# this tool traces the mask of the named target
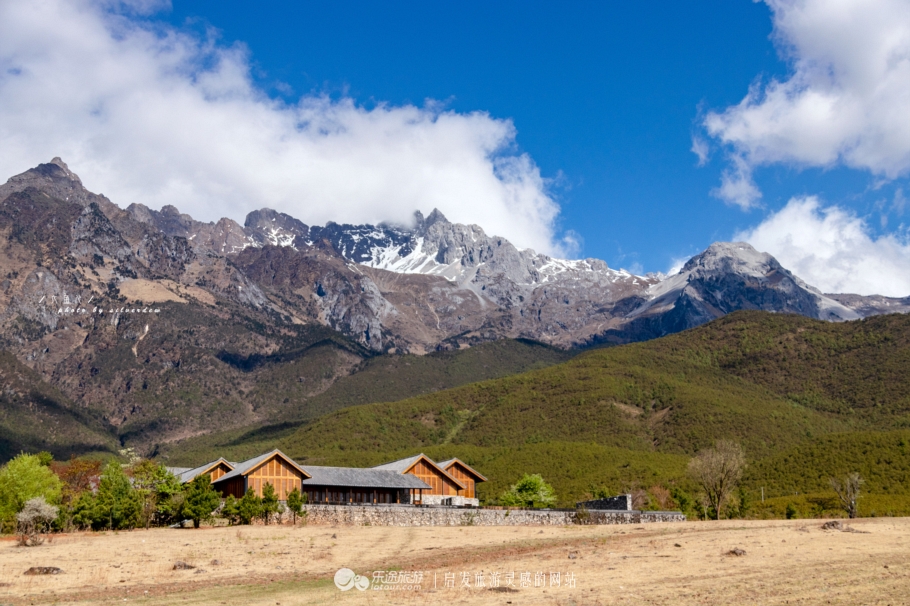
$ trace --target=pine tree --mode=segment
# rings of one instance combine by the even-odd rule
[[[225,499],[221,511],[221,516],[225,519],[227,519],[230,525],[234,525],[240,522],[239,509],[239,501],[232,495],[228,495]]]
[[[242,498],[238,501],[238,515],[242,524],[250,524],[254,518],[261,514],[261,500],[252,488],[249,488]]]
[[[261,514],[266,525],[268,525],[272,515],[279,513],[279,500],[272,484],[267,483],[263,486],[262,493],[263,491],[261,502]]]
[[[296,487],[287,495],[287,508],[291,511],[293,518],[293,523],[295,526],[297,522],[297,518],[303,514],[302,507],[307,501],[306,495],[301,493],[299,489]]]
[[[113,530],[133,528],[140,523],[142,506],[140,496],[132,486],[121,465],[115,461],[111,461],[105,468],[101,476],[95,501],[93,526],[97,528],[107,528]]]
[[[193,521],[194,528],[199,528],[201,521],[210,519],[213,513],[221,503],[221,498],[218,492],[212,487],[210,476],[202,475],[197,477],[187,485],[182,511],[183,516]]]

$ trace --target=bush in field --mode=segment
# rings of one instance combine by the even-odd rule
[[[14,531],[17,523],[16,516],[30,499],[40,497],[49,503],[59,503],[61,495],[61,481],[44,463],[38,455],[21,454],[0,468],[0,527],[5,533]]]
[[[34,497],[26,502],[23,508],[16,516],[17,524],[18,543],[22,546],[33,546],[40,545],[44,539],[42,535],[46,533],[51,529],[51,525],[58,515],[58,508],[47,503],[43,497]]]
[[[502,505],[522,507],[552,507],[557,501],[553,487],[546,483],[540,474],[526,474],[507,491],[502,494],[499,500]]]

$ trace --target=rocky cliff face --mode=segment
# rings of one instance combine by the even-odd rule
[[[835,321],[910,309],[909,300],[822,294],[793,275],[770,256],[741,243],[718,243],[694,258],[675,276],[639,276],[613,269],[598,259],[562,260],[519,249],[503,238],[487,235],[480,226],[453,224],[436,210],[426,217],[416,212],[413,226],[335,224],[308,226],[286,214],[264,209],[249,213],[243,226],[229,219],[204,224],[170,206],[157,211],[136,204],[122,209],[103,196],[87,191],[66,164],[57,157],[0,185],[0,346],[79,406],[98,406],[103,419],[124,436],[169,439],[199,433],[222,427],[267,417],[284,404],[319,392],[371,354],[453,349],[500,338],[526,338],[568,348],[603,342],[621,343],[652,338],[693,327],[737,309],[760,309]],[[289,395],[268,392],[271,359],[282,359],[282,373],[295,372]]]

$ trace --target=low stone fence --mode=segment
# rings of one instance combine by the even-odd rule
[[[477,509],[449,507],[418,507],[407,505],[328,505],[313,504],[304,506],[307,513],[307,523],[358,526],[560,526],[576,524],[628,524],[685,521],[685,516],[679,512],[607,511],[599,510],[559,510]]]

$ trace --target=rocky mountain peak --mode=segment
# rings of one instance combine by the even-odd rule
[[[435,208],[434,208],[430,215],[426,217],[418,210],[414,212],[415,225],[414,234],[420,236],[425,235],[426,231],[433,225],[437,223],[443,223],[448,224],[449,222],[442,212]]]
[[[69,168],[61,158],[55,157],[50,162],[41,164],[9,179],[4,185],[0,186],[0,201],[13,193],[23,191],[30,187],[44,192],[60,200],[76,203],[85,206],[93,202],[98,203],[103,207],[110,203],[103,196],[92,193],[84,188],[80,178],[73,172]]]
[[[746,242],[715,242],[704,251],[688,261],[681,271],[690,272],[698,270],[709,271],[732,271],[737,273],[757,276],[764,275],[773,270],[782,269],[778,261],[768,253],[759,252]]]

